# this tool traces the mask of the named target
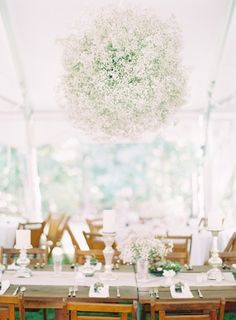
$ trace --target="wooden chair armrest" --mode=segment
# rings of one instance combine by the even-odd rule
[[[233,251],[229,252],[220,252],[219,255],[221,258],[234,258],[235,257],[236,259],[236,251]]]

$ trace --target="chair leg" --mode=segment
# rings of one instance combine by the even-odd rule
[[[150,313],[150,306],[148,305],[149,306],[145,305],[142,305],[141,314],[141,320],[146,320],[146,316],[149,311]]]
[[[47,309],[43,309],[43,320],[47,320]]]

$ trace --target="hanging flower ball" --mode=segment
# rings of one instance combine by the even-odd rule
[[[96,16],[94,23],[81,34],[80,30],[64,39],[64,74],[62,80],[62,88],[64,99],[63,106],[73,121],[74,125],[97,140],[105,140],[134,139],[148,132],[155,132],[164,124],[173,111],[182,105],[185,92],[186,79],[180,56],[181,44],[178,27],[173,19],[164,22],[154,15],[140,14],[132,10],[112,10],[103,12]]]

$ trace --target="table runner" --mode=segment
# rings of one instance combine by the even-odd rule
[[[52,271],[32,271],[32,278],[15,278],[15,272],[6,271],[2,278],[9,280],[11,284],[30,285],[44,285],[63,286],[74,285],[89,286],[99,281],[112,286],[138,286],[139,288],[146,287],[161,286],[165,286],[166,279],[163,277],[157,277],[149,274],[147,279],[144,282],[137,278],[137,283],[133,272],[124,272],[114,273],[116,280],[109,281],[101,279],[101,276],[105,274],[101,272],[96,272],[93,277],[85,277],[80,273],[72,272],[64,272],[57,274]],[[175,283],[180,281],[186,283],[191,286],[236,286],[236,281],[230,272],[223,273],[224,279],[220,282],[213,280],[208,280],[203,278],[206,278],[206,274],[202,273],[178,273],[176,276],[172,278],[172,282]]]
[[[236,286],[236,281],[231,273],[227,272],[223,273],[224,278],[225,279],[220,282],[219,282],[215,280],[208,280],[203,278],[206,278],[206,274],[196,273],[181,273],[181,272],[172,278],[172,283],[176,283],[180,281],[186,283],[190,286]],[[147,280],[145,281],[141,281],[137,279],[138,286],[139,288],[148,287],[152,287],[165,286],[166,279],[163,277],[157,277],[149,274]]]
[[[74,285],[89,286],[93,284],[98,281],[102,282],[109,285],[120,286],[136,286],[135,274],[132,272],[118,272],[114,274],[117,279],[111,281],[105,280],[101,280],[100,277],[105,274],[101,272],[96,272],[93,277],[84,277],[82,274],[71,271],[72,272],[62,272],[57,274],[52,271],[32,271],[32,278],[15,278],[15,272],[8,271],[4,273],[3,278],[9,280],[11,284],[20,285],[36,285],[43,286],[47,285],[58,286],[69,286]]]

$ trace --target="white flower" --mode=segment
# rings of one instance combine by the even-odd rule
[[[164,22],[152,15],[139,14],[131,10],[104,10],[96,18],[93,25],[81,36],[80,30],[63,41],[65,47],[64,54],[64,75],[62,81],[62,87],[64,94],[64,107],[72,119],[75,125],[89,135],[101,140],[117,140],[125,138],[136,138],[145,132],[155,131],[164,123],[172,112],[183,103],[185,84],[185,75],[181,64],[179,30],[173,21]]]
[[[155,259],[160,260],[164,258],[168,253],[172,251],[172,248],[169,243],[167,244],[159,239],[155,239],[155,235],[151,234],[143,234],[131,233],[128,238],[123,241],[119,247],[119,249],[121,252],[121,257],[125,262],[136,263],[140,259],[146,260]]]

